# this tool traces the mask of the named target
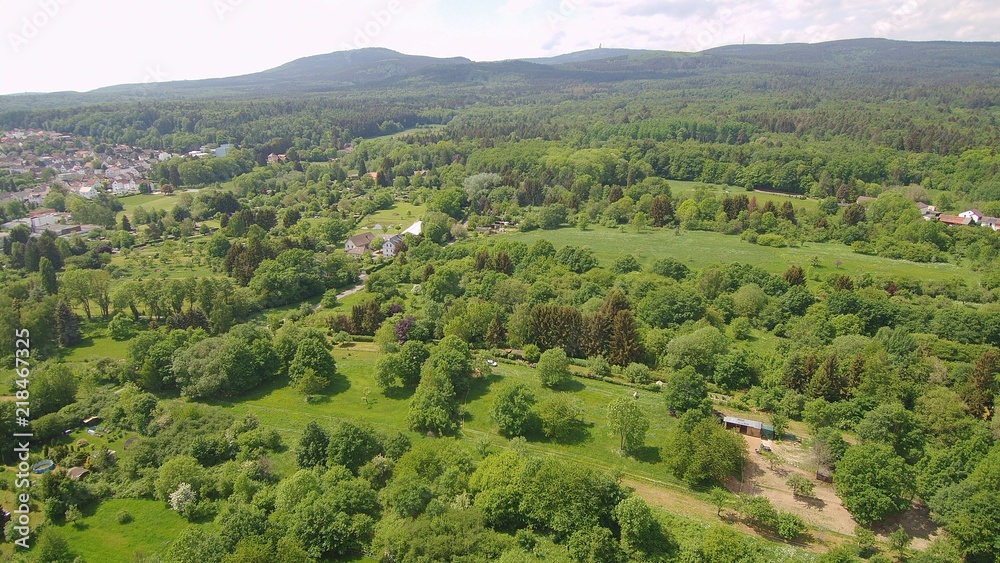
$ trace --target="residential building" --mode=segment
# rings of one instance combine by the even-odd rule
[[[965,226],[969,225],[974,221],[969,217],[962,217],[953,215],[945,214],[941,214],[939,217],[939,221],[946,224],[950,226]]]
[[[371,232],[367,232],[348,238],[345,244],[345,251],[350,254],[360,255],[370,251],[370,246],[375,237]]]
[[[963,212],[959,214],[959,217],[968,218],[975,223],[979,223],[981,219],[985,216],[983,212],[974,208]]]
[[[403,237],[397,234],[390,237],[383,243],[382,248],[383,257],[394,257],[404,241]]]

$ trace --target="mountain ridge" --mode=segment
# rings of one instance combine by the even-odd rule
[[[440,58],[405,54],[385,48],[369,48],[307,56],[261,72],[229,77],[155,83],[115,85],[84,92],[0,95],[0,108],[7,110],[67,107],[102,103],[290,97],[353,91],[383,90],[420,84],[442,87],[479,87],[498,84],[502,78],[514,78],[548,88],[558,84],[604,84],[649,80],[669,80],[696,76],[706,79],[759,72],[791,77],[832,76],[846,79],[855,74],[875,75],[884,80],[916,85],[923,81],[945,81],[950,75],[972,80],[995,80],[1000,74],[1000,42],[911,42],[873,38],[811,43],[728,45],[695,53],[668,51],[606,48],[584,50],[551,57],[476,62],[464,57]]]

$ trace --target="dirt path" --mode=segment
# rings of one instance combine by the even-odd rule
[[[368,275],[363,273],[359,277],[359,284],[340,293],[337,296],[338,301],[344,298],[364,289],[366,280],[368,279]],[[314,306],[313,311],[318,311],[322,307],[322,303],[318,303]]]
[[[761,439],[745,436],[751,453],[742,488],[744,494],[760,494],[766,496],[776,508],[799,515],[814,531],[814,538],[821,543],[839,543],[844,537],[852,537],[857,523],[837,495],[834,486],[815,479],[815,469],[810,451],[795,441],[770,443],[774,451],[786,463],[771,470],[768,460],[753,451],[760,446]],[[925,507],[918,507],[890,520],[885,524],[874,529],[885,542],[887,533],[902,525],[913,539],[912,548],[920,550],[925,548],[938,532],[938,528],[931,519]],[[800,498],[793,495],[786,481],[794,473],[799,473],[809,478],[815,485],[813,498]],[[735,492],[739,492],[741,484],[735,481],[728,486]]]

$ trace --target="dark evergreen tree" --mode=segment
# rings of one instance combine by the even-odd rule
[[[42,287],[49,295],[54,295],[58,292],[58,287],[55,268],[50,260],[46,257],[42,257],[39,262],[39,270],[41,277],[41,283]]]
[[[621,310],[616,314],[611,323],[611,332],[608,347],[608,359],[611,364],[622,366],[626,366],[638,360],[642,354],[642,349],[638,339],[634,317],[630,310]]]
[[[79,325],[79,320],[68,304],[64,301],[59,301],[56,307],[55,316],[56,331],[58,344],[63,347],[68,347],[77,344],[81,339],[81,333]]]

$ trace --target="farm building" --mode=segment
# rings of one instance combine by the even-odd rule
[[[768,439],[774,439],[774,428],[761,422],[742,418],[726,416],[723,420],[726,429],[736,429],[741,433],[746,435]]]

